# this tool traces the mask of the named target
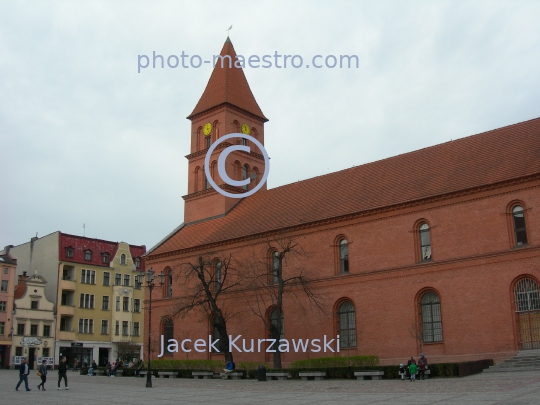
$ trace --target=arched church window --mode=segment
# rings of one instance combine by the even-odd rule
[[[515,242],[516,246],[527,245],[527,237],[525,219],[524,212],[522,207],[518,205],[513,208],[512,210],[513,224],[514,228]]]
[[[420,305],[422,328],[423,343],[432,342],[439,342],[443,340],[442,335],[442,324],[440,300],[438,295],[434,292],[428,292],[421,296]]]
[[[349,301],[346,301],[339,305],[338,312],[338,319],[340,342],[340,348],[347,348],[356,347],[356,333],[355,310],[353,303]]]
[[[419,226],[420,247],[421,261],[427,261],[431,260],[431,250],[430,231],[428,223],[424,223]]]

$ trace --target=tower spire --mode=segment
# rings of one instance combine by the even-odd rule
[[[217,106],[225,104],[230,104],[262,119],[266,122],[267,120],[254,97],[241,66],[241,60],[238,59],[231,40],[228,36],[220,53],[220,57],[215,57],[215,66],[207,85],[202,95],[193,111],[187,118],[191,120],[197,115]]]

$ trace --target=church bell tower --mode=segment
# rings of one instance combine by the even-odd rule
[[[262,178],[265,168],[264,158],[260,150],[253,143],[241,138],[236,138],[220,143],[213,152],[210,161],[210,173],[205,172],[204,161],[210,146],[224,136],[231,133],[242,133],[250,135],[264,145],[264,123],[268,121],[262,112],[252,93],[234,49],[232,42],[227,38],[203,94],[191,114],[187,117],[191,122],[191,153],[185,157],[188,159],[188,193],[183,198],[185,202],[184,223],[191,223],[197,221],[225,215],[242,199],[226,197],[214,190],[208,181],[206,176],[210,175],[219,187],[233,194],[240,194],[253,188]],[[240,187],[227,184],[220,178],[217,168],[217,162],[220,154],[228,145],[241,144],[250,146],[250,152],[234,151],[228,155],[225,165],[227,175],[233,180],[252,179],[248,186]],[[260,190],[267,189],[265,184]]]

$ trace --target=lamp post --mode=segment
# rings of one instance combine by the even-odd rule
[[[146,273],[146,274],[142,271],[140,271],[138,276],[136,276],[136,280],[141,286],[143,285],[145,276],[146,276],[146,283],[149,290],[149,310],[148,333],[148,352],[147,357],[148,359],[147,376],[146,388],[152,388],[151,371],[151,360],[150,356],[151,342],[151,324],[152,302],[152,291],[155,285],[155,273],[151,267]],[[159,282],[160,288],[164,283],[164,276],[163,270],[159,275]]]

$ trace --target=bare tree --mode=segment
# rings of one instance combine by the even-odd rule
[[[252,312],[261,319],[270,336],[276,343],[273,347],[273,368],[281,369],[281,353],[279,349],[279,341],[283,335],[283,312],[284,308],[283,299],[286,294],[293,297],[301,307],[305,309],[300,296],[307,297],[310,306],[315,306],[320,312],[325,313],[320,298],[312,291],[305,269],[301,266],[297,266],[294,259],[305,255],[300,245],[294,237],[278,237],[267,241],[268,251],[272,252],[269,260],[259,260],[248,262],[243,266],[245,270],[244,274],[247,279],[247,286],[244,290],[247,304]],[[274,307],[272,314],[268,318],[267,309]],[[285,276],[283,269],[285,264],[287,271]],[[290,267],[286,266],[287,262],[292,263]]]
[[[229,349],[229,336],[227,330],[227,321],[239,313],[237,309],[231,309],[222,297],[225,293],[237,290],[241,285],[237,270],[232,264],[232,255],[216,259],[217,255],[209,253],[192,262],[186,262],[175,267],[177,278],[183,278],[183,284],[186,288],[185,292],[171,309],[171,315],[183,318],[192,312],[198,312],[206,320],[211,319],[213,328],[218,332],[219,338],[218,347],[225,357],[225,361],[233,361],[233,356]]]
[[[420,344],[422,354],[424,351],[424,336],[423,331],[421,325],[417,325],[413,322],[410,327],[409,330],[409,335],[417,340]]]
[[[131,340],[120,341],[115,343],[116,347],[115,352],[116,353],[115,357],[121,360],[127,360],[131,361],[135,358],[139,359],[140,357],[141,345],[133,343]]]

